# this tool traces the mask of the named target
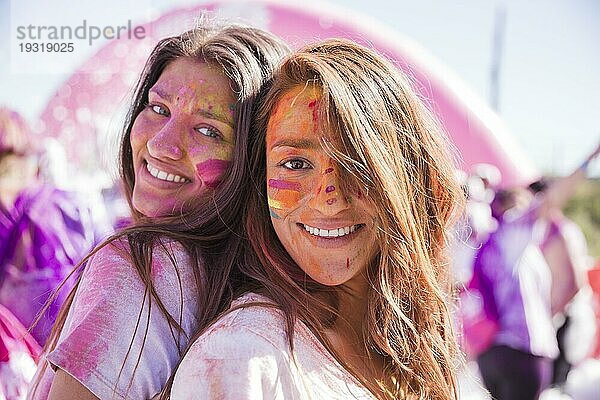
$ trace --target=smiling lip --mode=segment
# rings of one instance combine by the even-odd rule
[[[342,237],[354,233],[356,229],[360,228],[361,224],[350,225],[343,227],[331,229],[325,229],[313,227],[305,224],[301,224],[304,229],[312,235],[315,236],[327,238],[333,238]]]
[[[146,161],[146,168],[149,173],[154,177],[158,179],[166,182],[181,183],[186,183],[190,182],[190,180],[182,176],[164,171]]]
[[[345,225],[339,228],[329,229],[323,229],[314,227],[301,223],[297,223],[298,228],[301,230],[301,234],[306,236],[315,246],[325,248],[338,248],[346,246],[356,238],[358,233],[366,226],[365,224]],[[344,232],[340,237],[340,229]],[[309,232],[312,227],[313,233]],[[334,236],[336,232],[338,236]],[[318,234],[315,233],[318,229]]]

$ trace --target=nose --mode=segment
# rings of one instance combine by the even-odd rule
[[[180,160],[183,156],[184,151],[183,150],[184,145],[183,142],[185,133],[178,121],[171,119],[152,137],[147,141],[147,148],[150,155],[157,159],[161,159]]]
[[[350,205],[347,197],[342,188],[338,167],[332,167],[330,166],[323,171],[316,186],[315,191],[312,197],[309,201],[309,206],[326,216],[333,216],[349,208]]]

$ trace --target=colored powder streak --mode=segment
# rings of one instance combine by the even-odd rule
[[[274,209],[269,208],[270,216],[273,218],[277,219],[281,219],[281,217],[275,213],[276,212],[272,210]]]
[[[280,201],[273,199],[269,197],[268,200],[268,205],[270,208],[281,209],[283,208],[282,204]]]
[[[329,205],[331,205],[335,203],[336,201],[337,203],[337,199],[333,198],[334,199],[329,199],[325,202]]]
[[[278,189],[289,190],[300,191],[301,189],[301,184],[296,182],[292,182],[283,180],[269,179],[268,185],[272,188]]]
[[[231,162],[230,161],[215,159],[209,159],[197,165],[196,168],[197,174],[202,181],[209,187],[212,188],[216,187],[220,183],[220,179],[227,168],[230,166]]]
[[[327,174],[331,173],[333,172],[333,168],[330,167],[326,169],[324,173]]]
[[[279,192],[273,195],[273,197],[269,197],[269,206],[278,209],[292,208],[297,204],[300,198],[300,193],[295,191],[287,191],[283,192]]]
[[[325,191],[326,193],[330,193],[334,191],[335,191],[335,187],[334,185],[330,185],[326,187]]]
[[[317,106],[317,100],[312,100],[308,105],[309,108],[312,109],[312,114],[313,128],[314,132],[316,132],[318,127],[318,120],[317,109],[316,104]]]

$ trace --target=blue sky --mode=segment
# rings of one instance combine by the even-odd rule
[[[457,73],[475,92],[485,99],[489,98],[494,17],[499,7],[507,11],[500,79],[499,112],[520,144],[542,171],[560,174],[568,173],[600,140],[600,1],[594,0],[503,0],[479,0],[457,1],[429,0],[391,0],[328,0],[342,11],[348,9],[369,16],[413,39]],[[11,10],[25,10],[27,21],[49,20],[58,22],[79,21],[84,17],[101,24],[116,19],[144,22],[176,7],[197,4],[202,2],[154,0],[106,0],[102,2],[32,1],[11,8],[12,1],[0,0],[0,51],[5,61],[0,66],[0,103],[15,108],[32,120],[37,117],[50,97],[68,75],[57,73],[24,73],[12,70],[6,56],[10,56],[11,21],[20,16],[11,15]],[[87,56],[106,42],[99,41],[88,51]],[[66,71],[77,66],[64,63],[63,67]],[[80,62],[86,57],[86,52],[79,52]],[[600,165],[595,165],[594,175],[599,175]]]

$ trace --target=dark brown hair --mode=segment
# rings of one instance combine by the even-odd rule
[[[203,19],[197,27],[182,34],[161,40],[153,50],[139,79],[128,115],[120,146],[120,173],[126,198],[129,203],[133,218],[133,225],[115,234],[98,247],[81,262],[80,266],[101,248],[111,243],[125,243],[133,265],[146,287],[145,296],[152,296],[175,330],[183,334],[181,321],[177,321],[168,313],[158,297],[151,278],[153,248],[165,237],[179,241],[189,253],[198,289],[198,305],[197,316],[200,328],[214,319],[232,300],[232,282],[229,278],[239,253],[241,238],[239,234],[247,188],[248,143],[251,116],[257,94],[282,58],[290,52],[287,45],[277,37],[261,29],[233,24],[222,25]],[[230,81],[233,90],[237,97],[235,129],[236,141],[232,165],[217,189],[209,195],[198,199],[191,209],[176,215],[150,219],[133,208],[131,197],[135,183],[130,136],[134,121],[147,104],[149,91],[169,63],[181,57],[188,57],[219,67]],[[77,288],[77,283],[62,307],[44,350],[49,353],[55,347]],[[143,347],[137,356],[139,361]]]

